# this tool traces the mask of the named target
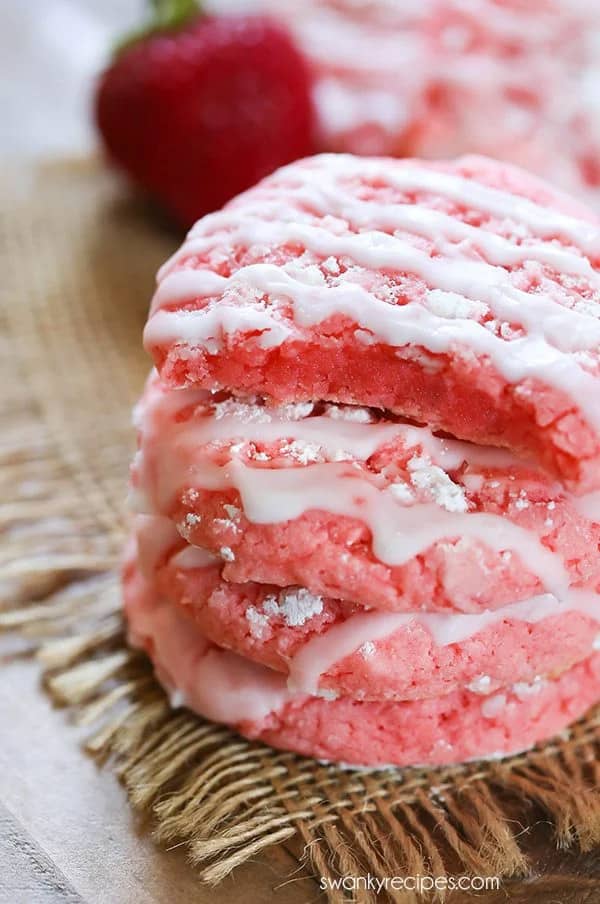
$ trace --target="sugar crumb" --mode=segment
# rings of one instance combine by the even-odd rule
[[[246,611],[245,615],[248,622],[251,635],[257,639],[262,639],[268,624],[268,616],[262,613],[254,606],[250,606]]]
[[[323,609],[323,601],[322,597],[311,593],[308,589],[300,587],[298,588],[287,588],[281,591],[278,599],[279,611],[288,627],[298,627],[303,625],[311,618],[322,613]]]
[[[303,419],[309,416],[314,410],[314,402],[299,402],[295,403],[290,403],[280,406],[273,411],[284,420],[295,421]]]
[[[466,298],[455,293],[435,289],[429,291],[424,302],[428,309],[437,316],[447,319],[479,319],[486,315],[489,309],[486,304]]]
[[[365,641],[359,649],[360,654],[366,659],[370,658],[375,654],[376,650],[375,644],[370,641]]]
[[[289,456],[298,462],[305,465],[311,463],[321,461],[323,457],[321,452],[321,448],[318,444],[306,442],[299,440],[296,440],[282,444],[280,448],[280,452],[285,455]]]
[[[238,519],[241,515],[241,510],[236,506],[231,504],[225,503],[223,507],[226,513],[230,519],[234,520]]]
[[[335,257],[331,256],[323,261],[322,266],[329,274],[334,275],[339,275],[341,269],[339,263]]]
[[[463,513],[468,510],[468,503],[462,487],[454,483],[446,472],[438,466],[432,464],[428,458],[421,456],[414,456],[408,463],[411,483],[415,488],[423,491],[437,504],[450,512]]]
[[[414,495],[408,484],[401,480],[397,480],[389,486],[389,491],[394,497],[398,501],[403,504],[408,504],[414,501]]]
[[[372,413],[368,408],[355,406],[329,404],[326,409],[325,414],[332,419],[337,420],[342,420],[357,423],[372,423],[374,419]]]
[[[491,687],[491,677],[488,675],[483,675],[466,685],[467,689],[476,694],[488,694]]]
[[[246,401],[233,398],[229,398],[214,405],[214,416],[217,421],[225,417],[231,417],[248,423],[255,422],[268,422],[272,419],[268,411],[264,406],[258,404],[254,398]]]

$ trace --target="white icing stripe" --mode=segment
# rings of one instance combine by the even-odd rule
[[[600,228],[597,223],[577,218],[536,203],[517,194],[490,187],[479,182],[476,177],[467,178],[409,164],[388,165],[390,161],[356,157],[352,155],[325,155],[303,165],[317,184],[322,166],[322,161],[326,161],[327,170],[339,177],[357,177],[363,179],[375,179],[403,191],[420,191],[442,196],[470,209],[475,209],[501,219],[505,219],[526,225],[533,234],[541,238],[548,239],[560,236],[593,257],[600,255]],[[289,189],[287,181],[297,175],[293,164],[277,172],[276,180]],[[466,163],[470,158],[462,158]]]
[[[235,443],[240,441],[268,443],[284,440],[313,444],[331,458],[342,452],[358,460],[366,460],[386,444],[399,441],[406,449],[419,448],[429,455],[433,463],[447,470],[455,470],[464,463],[492,468],[522,467],[524,462],[505,449],[484,447],[434,435],[429,428],[387,421],[364,423],[326,416],[313,416],[292,420],[285,416],[285,407],[246,406],[257,415],[255,421],[229,414],[215,417],[214,409],[192,415],[188,420],[176,423],[177,414],[192,405],[207,402],[206,393],[188,389],[170,393],[158,392],[140,408],[140,427],[143,439],[143,449],[150,446],[159,455],[162,465],[171,460],[171,470],[186,472],[201,446],[215,442]]]
[[[476,227],[449,215],[421,204],[385,204],[374,201],[363,201],[353,197],[339,185],[330,185],[319,179],[309,181],[294,189],[294,201],[300,207],[292,207],[275,192],[271,194],[266,187],[257,200],[247,199],[242,209],[230,208],[204,217],[193,227],[186,241],[165,265],[164,274],[196,249],[208,248],[229,238],[242,221],[311,222],[313,215],[341,217],[357,228],[376,230],[402,230],[437,242],[440,237],[454,243],[467,243],[483,252],[487,262],[496,266],[511,267],[531,261],[540,263],[559,273],[583,277],[595,287],[600,289],[600,276],[585,256],[553,243],[518,243],[482,228]],[[202,245],[201,238],[208,244]]]
[[[200,633],[191,619],[178,611],[176,607],[156,600],[147,587],[145,599],[136,600],[134,605],[127,605],[127,615],[130,627],[130,642],[141,647],[151,640],[153,651],[152,656],[161,680],[170,690],[179,692],[183,703],[195,709],[208,719],[229,724],[234,724],[246,721],[258,722],[267,717],[269,713],[280,710],[291,697],[282,675],[251,662],[237,655],[212,646]]]
[[[572,612],[578,612],[600,621],[600,596],[592,592],[570,589],[564,604],[551,594],[544,594],[499,608],[473,614],[455,613],[404,612],[398,613],[361,611],[340,624],[329,627],[325,633],[313,638],[300,649],[289,663],[288,689],[294,693],[317,694],[319,686],[319,679],[339,662],[366,644],[388,639],[397,631],[411,625],[418,625],[424,628],[438,647],[461,643],[481,633],[489,627],[508,619],[533,624],[547,618]],[[179,569],[213,568],[217,561],[216,557],[204,549],[188,546],[172,558],[171,564]],[[166,518],[145,518],[138,536],[138,557],[142,559],[152,555],[155,538],[161,534]]]
[[[343,659],[359,650],[363,644],[385,640],[398,630],[409,625],[419,624],[429,633],[437,647],[460,643],[480,633],[489,627],[506,619],[510,619],[533,624],[551,616],[574,612],[580,612],[600,621],[600,596],[571,590],[569,600],[563,604],[550,594],[541,595],[494,610],[488,610],[475,614],[444,614],[421,612],[394,613],[380,612],[359,612],[344,622],[328,629],[326,633],[315,637],[303,646],[290,662],[288,686],[292,691],[313,694],[318,693],[319,679]]]
[[[514,283],[525,271],[509,272],[505,267],[528,261],[546,264],[598,288],[599,276],[587,258],[555,244],[557,234],[586,250],[600,251],[600,227],[559,213],[511,193],[492,189],[474,180],[407,164],[328,155],[285,168],[223,212],[209,216],[194,228],[181,250],[164,266],[144,337],[150,345],[181,342],[205,347],[211,355],[220,352],[224,336],[252,332],[259,347],[277,347],[304,327],[311,328],[336,315],[347,317],[376,339],[394,347],[417,346],[439,355],[466,350],[488,358],[511,384],[532,377],[573,397],[595,427],[600,427],[600,399],[595,391],[595,380],[574,357],[560,352],[596,350],[600,344],[600,320],[592,314],[599,302],[583,298],[580,308],[564,289],[525,292]],[[365,288],[352,270],[330,284],[318,268],[291,261],[283,267],[265,264],[246,265],[226,279],[209,270],[173,270],[186,256],[201,256],[223,244],[235,247],[300,245],[320,257],[348,261],[375,272],[411,273],[430,287],[422,300],[399,305],[377,297],[377,287]],[[385,204],[352,198],[346,182],[353,177],[377,179],[403,190],[420,190],[451,198],[468,209],[478,208],[521,225],[552,241],[531,244],[512,242],[420,204]],[[487,316],[524,329],[524,337],[498,336],[479,320]],[[197,311],[164,311],[179,300],[207,298],[209,303]],[[385,228],[426,237],[434,244],[434,255]],[[469,258],[460,243],[485,252],[487,261]],[[348,234],[346,220],[364,231]]]
[[[203,460],[195,466],[188,461],[187,470],[181,470],[181,463],[169,454],[153,475],[142,475],[142,482],[153,487],[155,506],[159,512],[167,510],[181,485],[182,475],[187,484],[209,490],[221,490],[233,487],[239,492],[246,517],[256,524],[278,523],[298,518],[307,511],[317,510],[357,519],[367,525],[371,531],[373,552],[379,560],[390,565],[401,565],[424,552],[437,541],[465,537],[478,541],[499,552],[509,550],[517,553],[529,571],[539,577],[546,589],[562,600],[569,585],[569,577],[560,557],[547,549],[535,535],[501,516],[479,512],[470,513],[450,512],[434,504],[418,504],[407,506],[400,504],[390,489],[380,490],[363,478],[348,464],[328,463],[281,469],[249,468],[236,459],[221,467]]]
[[[307,511],[313,509],[356,518],[366,523],[371,531],[374,554],[383,562],[392,565],[401,565],[425,551],[435,542],[454,537],[468,537],[482,542],[496,551],[513,550],[521,556],[526,567],[539,578],[547,589],[560,599],[564,598],[569,584],[569,578],[560,557],[551,552],[529,531],[500,516],[479,512],[471,513],[449,512],[434,504],[400,505],[389,490],[380,491],[366,481],[357,477],[348,466],[329,463],[283,470],[278,472],[248,468],[240,462],[232,462],[226,469],[241,497],[246,517],[255,523],[273,523],[298,517]]]
[[[169,304],[178,302],[197,295],[197,280],[194,280],[194,270],[180,270],[176,281],[172,280],[170,284],[159,275],[159,281],[150,308],[150,314],[159,309]],[[203,270],[202,285],[202,295],[211,296],[220,294],[224,286],[224,278],[218,274],[207,270]],[[164,266],[168,266],[169,260]]]
[[[377,338],[394,347],[417,345],[440,355],[462,346],[489,357],[503,377],[513,384],[528,378],[537,379],[574,398],[595,427],[600,427],[600,395],[597,391],[597,380],[582,370],[574,359],[553,348],[539,335],[527,336],[508,342],[496,336],[475,320],[450,320],[437,316],[421,305],[395,306],[378,299],[361,286],[347,283],[337,286],[316,286],[303,283],[273,265],[259,264],[242,268],[229,280],[223,279],[223,290],[229,283],[252,288],[266,294],[292,299],[296,324],[303,327],[312,327],[335,315],[345,315]],[[160,310],[152,316],[145,328],[145,340],[149,345],[180,341],[192,344],[207,344],[210,340],[218,350],[222,335],[248,329],[261,333],[259,345],[269,347],[281,344],[289,332],[287,324],[278,317],[276,308],[272,312],[259,307],[234,307],[221,303],[200,312],[171,312]],[[187,293],[192,278],[177,271],[165,279],[175,297],[182,281]],[[197,296],[205,295],[204,270],[193,271]],[[215,274],[207,273],[211,284]]]
[[[278,421],[278,409],[258,409],[269,421],[253,421],[228,415],[218,418],[212,414],[197,416],[178,424],[173,419],[177,406],[187,407],[191,400],[207,396],[194,390],[163,394],[154,389],[148,404],[139,407],[142,444],[138,465],[140,481],[155,511],[168,512],[183,484],[207,490],[234,488],[239,492],[246,517],[254,523],[279,523],[296,518],[313,509],[358,519],[371,529],[373,552],[384,563],[400,566],[428,549],[433,543],[445,539],[469,537],[499,551],[511,550],[518,553],[524,564],[555,595],[562,599],[570,580],[560,557],[546,548],[536,535],[501,516],[480,512],[451,512],[434,504],[403,505],[394,495],[393,487],[380,490],[349,464],[334,462],[292,468],[248,467],[236,458],[220,467],[198,453],[202,445],[215,441],[288,439],[314,442],[334,455],[342,448],[364,460],[382,445],[397,437],[431,455],[433,462],[451,470],[466,462],[503,466],[516,463],[513,457],[497,449],[482,449],[468,444],[434,437],[428,429],[401,424],[361,424],[324,417],[309,417],[295,421]]]
[[[260,343],[264,348],[281,345],[292,333],[292,328],[267,310],[228,304],[221,302],[215,308],[198,311],[167,311],[160,309],[149,319],[144,331],[144,342],[157,343],[182,341],[199,346],[204,346],[211,353],[216,353],[221,347],[221,335],[249,332],[261,332]],[[171,300],[185,300],[190,294],[190,287],[194,282],[200,290],[191,293],[200,297],[204,295],[205,284],[198,279],[210,271],[178,271],[162,283],[161,290],[171,295]]]
[[[521,323],[530,335],[542,335],[563,351],[595,349],[600,341],[600,321],[592,316],[565,307],[549,297],[519,290],[512,285],[508,271],[481,261],[453,258],[448,254],[435,258],[398,237],[379,231],[334,236],[329,230],[313,224],[293,222],[271,222],[248,218],[242,215],[235,230],[223,236],[188,240],[179,254],[202,254],[216,243],[227,242],[233,245],[250,246],[254,243],[269,245],[300,244],[311,252],[339,258],[350,257],[356,264],[371,269],[412,273],[420,277],[431,287],[487,304],[493,315],[511,323]],[[170,277],[166,276],[163,284],[163,298],[169,299],[168,285]],[[240,283],[241,269],[231,280]]]

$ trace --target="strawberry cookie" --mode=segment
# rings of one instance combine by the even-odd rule
[[[600,15],[597,3],[556,0],[422,0],[410,3],[388,0],[227,0],[229,8],[249,8],[274,16],[286,26],[304,52],[312,71],[321,149],[359,154],[443,158],[468,152],[486,154],[523,166],[566,190],[600,201],[598,113],[599,74],[596,62]],[[215,10],[222,10],[224,0],[209,0]]]
[[[361,701],[348,697],[330,700],[289,690],[283,675],[215,646],[202,635],[190,617],[177,608],[162,602],[132,563],[125,570],[125,606],[131,643],[148,651],[158,676],[171,694],[174,705],[185,704],[204,717],[233,726],[242,735],[309,756],[364,766],[448,764],[475,758],[508,756],[560,732],[568,723],[581,716],[600,695],[600,654],[596,653],[559,676],[524,686],[514,683],[485,696],[468,689],[424,700],[404,701]]]
[[[600,640],[600,606],[596,595],[575,592],[564,605],[548,594],[477,614],[417,612],[399,613],[367,610],[359,604],[319,596],[300,586],[281,588],[259,583],[236,584],[222,579],[222,560],[205,550],[184,544],[173,525],[163,519],[139,516],[136,523],[137,562],[145,578],[163,599],[176,604],[192,616],[202,634],[210,641],[288,676],[288,685],[296,691],[335,697],[342,695],[360,699],[417,699],[439,696],[463,687],[485,694],[508,683],[534,684],[547,675],[555,676],[592,653]]]
[[[165,385],[221,390],[287,404],[321,401],[381,409],[478,444],[502,446],[530,457],[579,494],[600,488],[600,224],[591,212],[524,172],[484,158],[467,157],[450,164],[326,155],[291,164],[194,226],[181,250],[162,268],[144,337]]]
[[[238,583],[251,581],[282,586],[301,585],[314,593],[388,610],[477,611],[501,606],[548,592],[565,601],[571,586],[595,590],[600,584],[600,523],[586,516],[558,483],[504,450],[490,449],[437,436],[430,431],[371,408],[323,403],[303,403],[269,407],[256,400],[239,400],[228,394],[189,389],[169,391],[153,373],[136,411],[140,448],[133,467],[134,499],[141,511],[169,516],[187,541],[216,553],[222,559],[224,579]]]

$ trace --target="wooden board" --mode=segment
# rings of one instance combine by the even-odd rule
[[[79,748],[83,732],[70,723],[66,712],[53,709],[38,685],[38,665],[19,658],[1,668],[0,680],[0,904],[48,904],[84,902],[88,904],[236,904],[267,904],[275,898],[289,904],[305,904],[319,899],[315,881],[291,876],[297,869],[297,862],[282,848],[272,850],[267,857],[243,867],[217,890],[202,885],[179,847],[166,852],[153,844],[147,827],[138,823],[124,792],[109,769],[102,770]]]

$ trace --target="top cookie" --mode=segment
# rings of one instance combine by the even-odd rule
[[[287,166],[194,227],[180,251],[162,268],[144,338],[164,381],[175,387],[192,385],[260,396],[282,403],[318,400],[379,407],[477,443],[505,446],[531,457],[581,493],[600,487],[600,225],[592,212],[524,172],[484,158],[466,157],[452,163],[323,155]]]

